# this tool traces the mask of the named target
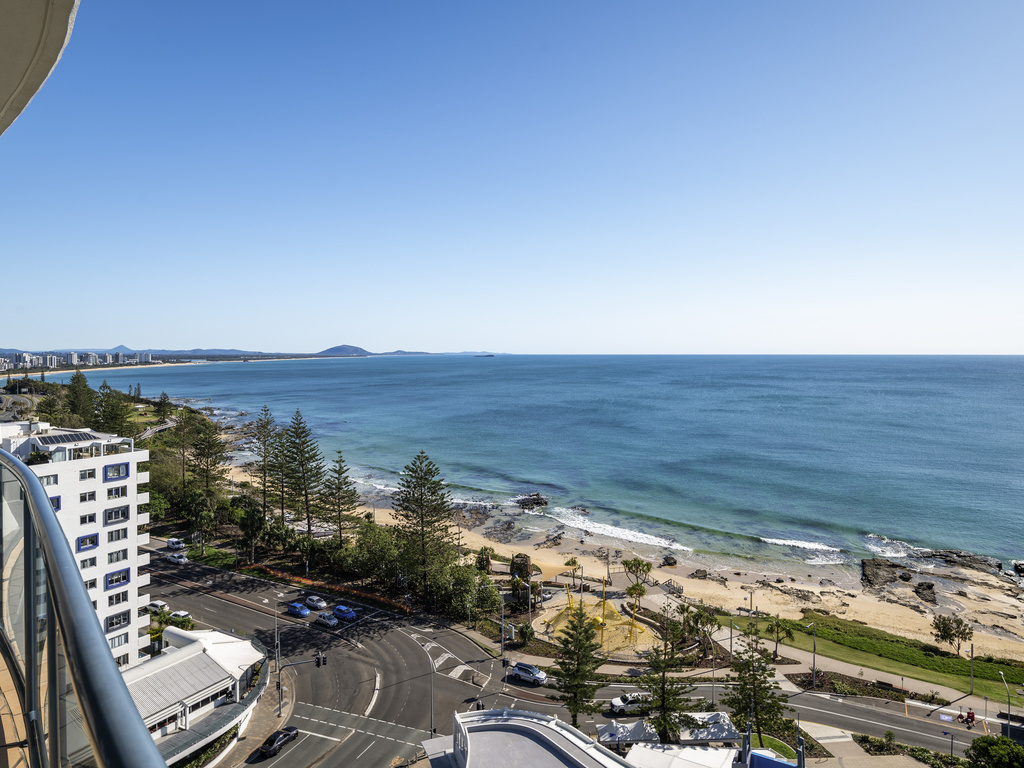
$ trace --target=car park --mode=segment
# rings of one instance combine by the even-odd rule
[[[522,662],[514,664],[510,671],[511,676],[517,681],[524,681],[531,682],[535,685],[540,685],[546,682],[547,678],[547,674],[536,666]]]
[[[309,616],[310,612],[306,606],[299,602],[294,602],[287,605],[287,612],[291,615],[304,618]]]
[[[338,605],[334,607],[333,612],[334,616],[345,621],[354,621],[357,617],[355,611],[343,605]]]
[[[145,606],[146,611],[151,614],[157,614],[170,609],[167,603],[161,600],[154,600]]]
[[[168,556],[165,558],[170,562],[177,564],[184,564],[189,562],[187,557],[183,553],[177,552],[166,555]]]
[[[338,620],[332,613],[326,612],[322,612],[317,615],[315,623],[330,628],[338,626]]]
[[[168,538],[167,541],[167,548],[174,550],[181,550],[186,548],[186,544],[183,540],[175,538]]]
[[[260,747],[260,752],[265,756],[270,757],[278,754],[284,745],[296,739],[299,733],[297,728],[289,726],[274,732],[268,737]]]
[[[177,619],[181,620],[186,619],[192,619],[192,616],[190,612],[182,610],[171,612],[170,617],[172,619]]]
[[[610,704],[610,709],[612,714],[622,715],[636,711],[645,708],[650,704],[651,698],[650,694],[639,692],[628,692],[612,700]]]
[[[316,595],[312,595],[307,597],[305,602],[308,607],[315,610],[323,610],[327,608],[326,600]]]

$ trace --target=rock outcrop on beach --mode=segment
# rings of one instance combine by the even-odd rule
[[[957,550],[931,550],[918,554],[919,559],[935,559],[943,561],[950,566],[980,571],[992,574],[998,574],[1003,570],[1001,561],[994,558]]]
[[[905,567],[883,558],[862,559],[861,564],[862,571],[861,581],[865,588],[879,589],[898,580],[901,572],[906,571]]]
[[[935,584],[930,582],[920,582],[912,588],[914,593],[924,602],[934,605],[938,603],[935,588]]]
[[[549,502],[548,499],[539,493],[535,492],[530,494],[522,495],[515,498],[513,502],[522,509],[528,511],[538,508],[548,506]]]

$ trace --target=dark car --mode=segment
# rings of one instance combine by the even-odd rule
[[[273,756],[279,753],[284,745],[297,738],[299,732],[297,728],[289,726],[275,732],[269,736],[261,746],[259,751],[265,756]]]

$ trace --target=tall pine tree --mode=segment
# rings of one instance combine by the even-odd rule
[[[338,450],[334,461],[328,466],[323,484],[322,495],[324,511],[332,516],[332,522],[336,521],[339,542],[343,537],[343,532],[347,521],[349,526],[355,524],[356,520],[352,514],[358,507],[360,502],[360,497],[353,481],[348,475],[348,468],[343,459],[342,451]]]
[[[784,713],[789,708],[774,681],[774,671],[761,644],[761,637],[752,623],[742,637],[742,648],[732,657],[733,685],[722,698],[722,704],[731,709],[738,724],[745,715],[749,719],[763,746],[763,728],[770,728],[783,719]]]
[[[268,516],[268,496],[270,492],[272,480],[272,468],[274,457],[274,450],[279,431],[272,413],[264,404],[252,426],[252,439],[250,444],[255,460],[249,464],[249,470],[255,481],[256,486],[260,491],[260,497],[264,516]]]
[[[443,568],[456,560],[456,552],[451,524],[452,512],[451,499],[438,468],[421,450],[411,463],[406,465],[392,504],[394,510],[396,526],[399,531],[403,557],[407,567],[410,587],[432,600],[433,596],[428,594],[429,572],[432,568]]]
[[[305,517],[308,536],[312,536],[312,524],[318,508],[318,500],[325,474],[324,460],[318,444],[297,408],[283,436],[286,462],[285,471],[290,491],[290,497],[297,510]]]
[[[556,699],[563,702],[570,713],[573,727],[578,727],[578,714],[598,712],[601,706],[593,700],[600,685],[591,683],[594,674],[600,663],[597,653],[600,647],[596,637],[596,629],[594,623],[586,612],[581,602],[577,602],[570,614],[568,622],[556,638],[559,646],[556,661],[559,671],[556,688],[562,693]]]

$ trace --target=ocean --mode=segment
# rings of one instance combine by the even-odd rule
[[[1024,501],[1024,357],[811,356],[499,356],[425,356],[295,360],[122,370],[86,374],[95,389],[105,379],[118,390],[140,383],[143,395],[155,399],[164,390],[173,398],[211,407],[220,419],[250,421],[265,403],[282,424],[299,408],[330,459],[339,448],[359,481],[380,489],[394,488],[401,469],[422,449],[439,465],[457,500],[505,504],[520,494],[539,492],[550,499],[549,507],[532,521],[541,529],[561,524],[615,536],[645,549],[681,550],[847,566],[866,556],[902,557],[920,548],[959,549],[1008,560],[1024,556],[1017,543]]]

